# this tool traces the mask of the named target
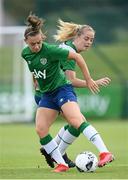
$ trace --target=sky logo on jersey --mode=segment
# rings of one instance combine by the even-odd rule
[[[32,71],[33,74],[36,79],[43,78],[41,79],[46,79],[46,70],[45,68],[42,73],[42,71],[37,71],[35,68],[33,72]]]
[[[41,64],[45,65],[47,63],[47,59],[45,58],[41,58],[40,60]]]

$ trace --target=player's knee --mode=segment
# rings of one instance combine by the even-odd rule
[[[45,137],[48,133],[48,128],[44,128],[37,126],[36,127],[36,131],[40,138],[41,137]]]
[[[70,118],[70,124],[77,129],[81,126],[80,125],[84,122],[84,119],[82,118],[78,118],[74,117],[76,118]]]

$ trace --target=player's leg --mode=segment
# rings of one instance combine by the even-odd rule
[[[74,140],[78,137],[80,133],[77,129],[72,126],[72,127],[68,124],[65,125],[61,128],[57,134],[54,139],[57,143],[59,145],[62,139],[63,142],[63,136],[66,130],[68,129],[69,133],[69,136],[70,136],[71,133],[71,135],[73,139]],[[61,115],[65,120],[66,118],[64,116],[64,115],[61,111]],[[83,115],[81,114],[83,118],[84,119],[85,119]],[[68,134],[67,133],[67,137],[68,139]],[[70,138],[72,138],[70,137],[69,137]]]
[[[57,134],[54,139],[57,143],[59,145],[61,141],[64,141],[63,136],[68,128],[69,128],[69,124],[67,124],[61,128]],[[74,168],[75,167],[75,163],[70,159],[65,151],[64,150],[64,154],[63,152],[62,155],[66,163],[68,164],[69,168]],[[61,115],[64,119],[64,115],[61,111]]]
[[[41,107],[37,109],[36,120],[36,128],[37,134],[38,134],[40,138],[40,142],[43,147],[47,153],[51,155],[51,157],[55,160],[57,164],[62,165],[63,165],[64,171],[68,170],[68,165],[67,165],[62,157],[62,156],[59,150],[58,151],[58,146],[56,142],[52,138],[48,132],[49,132],[49,127],[51,126],[55,119],[58,113],[57,111],[52,109]]]
[[[67,124],[61,128],[57,134],[54,139],[57,143],[59,145],[62,139],[63,142],[63,138],[62,138],[65,132],[69,127],[69,125]],[[67,164],[68,164],[69,168],[74,168],[75,167],[75,163],[69,158],[66,152],[65,152],[62,154],[63,158]],[[41,147],[41,152],[43,150],[44,151]]]
[[[48,153],[47,155],[47,153],[43,147],[41,147],[40,150],[41,154],[45,157],[47,164],[52,168],[54,168],[54,161]],[[60,142],[64,133],[69,126],[67,123],[66,125],[61,128],[58,133],[54,139],[59,146],[59,144]],[[71,168],[75,167],[75,163],[69,158],[66,152],[63,154],[63,158],[68,165],[70,169]]]
[[[41,154],[44,156],[47,163],[51,168],[54,168],[54,162],[50,154],[47,154],[47,153],[43,147],[43,145],[40,149]],[[37,105],[38,106],[41,99],[42,95],[40,91],[36,90],[35,93],[35,94],[34,98]]]
[[[80,134],[79,130],[78,130],[72,126],[69,126],[67,130],[66,130],[61,138],[61,140],[59,144],[59,149],[65,161],[69,166],[71,168],[75,167],[75,163],[68,157],[66,152],[65,152],[68,146],[71,145],[78,136]],[[71,133],[70,131],[71,129]]]
[[[43,147],[41,147],[40,150],[41,154],[45,157],[47,163],[50,167],[54,168],[54,161],[48,153],[47,155],[47,153]],[[59,144],[60,142],[64,133],[69,126],[67,123],[66,125],[61,128],[58,133],[54,139],[59,146]],[[75,163],[69,158],[66,152],[63,154],[63,158],[68,165],[70,169],[71,168],[75,167]]]
[[[54,139],[59,146],[61,140],[63,136],[63,135],[68,128],[70,126],[67,124],[65,125],[61,128],[57,134]]]
[[[108,151],[108,150],[103,140],[97,130],[91,125],[89,123],[83,122],[79,128],[79,130],[83,133],[86,138],[87,136],[87,139],[93,143],[99,151],[100,153],[99,157],[99,161],[98,166],[101,167],[114,160],[114,157],[112,153]]]
[[[69,145],[71,145],[76,139],[80,134],[80,133],[79,129],[74,128],[73,126],[69,125],[68,127],[63,134],[63,137],[62,135],[61,140],[59,144],[59,148],[62,155],[66,153],[65,152]],[[84,121],[86,119],[84,117],[81,113],[81,115]]]
[[[66,152],[65,151],[69,145],[71,145],[80,134],[80,131],[72,126],[67,124],[68,125],[63,126],[59,131],[55,137],[54,139],[60,147],[61,154],[62,154],[65,161],[68,165],[71,168],[75,167],[75,163],[68,157]],[[64,115],[61,111],[61,116],[66,119],[64,116]],[[83,118],[84,119],[85,119],[83,115],[81,114]]]
[[[100,153],[99,159],[99,163],[98,166],[101,167],[108,163],[109,162],[111,162],[114,158],[112,154],[112,153],[109,152],[101,137],[94,127],[87,122],[83,121],[85,122],[82,122],[78,130],[81,132],[83,132],[84,136],[89,140],[96,146]],[[61,141],[60,145],[59,146],[60,152],[63,154],[68,146],[76,139],[74,138],[73,140],[72,135],[72,131],[68,132],[68,130],[63,134],[64,141]],[[68,108],[70,108],[70,104],[68,104],[68,106],[63,107],[63,112],[64,112],[66,117],[69,118],[70,116],[70,123],[74,123],[75,121],[75,116],[74,118],[72,114],[74,114],[77,118],[77,116],[79,113],[79,107],[77,108],[75,108],[75,106],[73,110],[73,105],[72,106],[72,112],[71,114],[69,110],[68,112]],[[73,113],[75,112],[76,114]],[[77,123],[76,126],[77,128]],[[70,138],[71,136],[71,140]]]
[[[54,162],[50,155],[48,154],[47,153],[43,147],[41,147],[40,150],[41,154],[45,156],[46,161],[49,166],[53,168],[54,166]],[[55,138],[53,139],[57,142],[58,146],[61,141],[61,138],[63,142],[62,136],[63,138],[63,135],[68,127],[69,127],[68,123],[67,125],[63,126],[59,131]],[[75,167],[75,163],[70,159],[65,151],[64,152],[62,155],[63,158],[68,165],[70,169],[71,168]],[[74,129],[74,127],[71,128]]]

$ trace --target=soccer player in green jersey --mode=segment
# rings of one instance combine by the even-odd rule
[[[25,41],[28,46],[23,49],[22,53],[22,57],[24,58],[28,65],[29,70],[37,81],[39,88],[43,95],[39,103],[39,107],[37,108],[36,117],[36,131],[40,139],[41,144],[47,153],[51,155],[51,157],[56,161],[57,165],[53,172],[60,172],[67,171],[69,168],[62,156],[60,152],[57,144],[54,140],[49,133],[49,129],[53,123],[57,116],[59,111],[62,110],[69,124],[70,124],[81,132],[84,132],[84,130],[87,126],[87,123],[84,121],[77,103],[77,99],[72,86],[70,82],[66,77],[60,66],[61,61],[70,61],[72,58],[76,61],[82,72],[87,84],[87,87],[94,93],[99,92],[99,87],[91,77],[87,66],[83,58],[80,54],[67,50],[58,47],[54,45],[51,45],[45,42],[45,36],[41,30],[43,24],[43,20],[34,15],[30,14],[27,19],[27,27],[24,34]]]
[[[92,27],[91,27],[87,25],[80,25],[72,23],[64,22],[61,20],[59,20],[59,30],[57,31],[57,35],[54,36],[57,41],[61,42],[60,47],[75,52],[80,53],[80,52],[88,50],[91,46],[93,42],[95,34],[95,32]],[[102,139],[99,134],[93,126],[88,123],[87,122],[87,127],[85,128],[83,132],[84,134],[87,138],[89,140],[96,146],[100,153],[98,166],[101,167],[112,161],[114,159],[112,153],[109,152]],[[79,136],[80,132],[80,131],[72,126],[67,125],[63,127],[62,127],[55,138],[54,137],[55,141],[59,144],[59,149],[64,158],[65,156],[65,151],[70,144],[72,144],[75,139]],[[71,82],[74,87],[79,87],[84,88],[82,87],[87,87],[86,81],[84,80],[78,79],[75,72],[76,62],[73,60],[64,62],[62,62],[62,68],[65,72],[66,75]],[[110,79],[107,77],[95,81],[99,85],[105,85],[105,87],[108,83],[109,85]],[[42,150],[43,153],[43,147],[41,150]],[[84,117],[83,117],[85,121],[86,121]],[[72,166],[72,161],[71,164]]]

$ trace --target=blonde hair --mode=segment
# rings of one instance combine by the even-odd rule
[[[28,26],[26,30],[25,31],[24,36],[26,40],[28,36],[34,36],[38,34],[39,33],[41,33],[43,35],[43,39],[47,38],[46,37],[42,32],[42,30],[41,29],[44,23],[44,20],[40,18],[34,14],[30,13],[26,20],[26,25]]]
[[[95,32],[93,28],[92,27],[88,25],[83,25],[77,24],[70,22],[72,23],[62,21],[60,18],[58,21],[59,25],[58,26],[59,30],[58,28],[57,33],[58,34],[54,35],[54,39],[57,41],[63,42],[69,40],[69,39],[73,39],[76,35],[80,36],[83,32],[83,28],[84,30],[85,28],[94,32]]]

